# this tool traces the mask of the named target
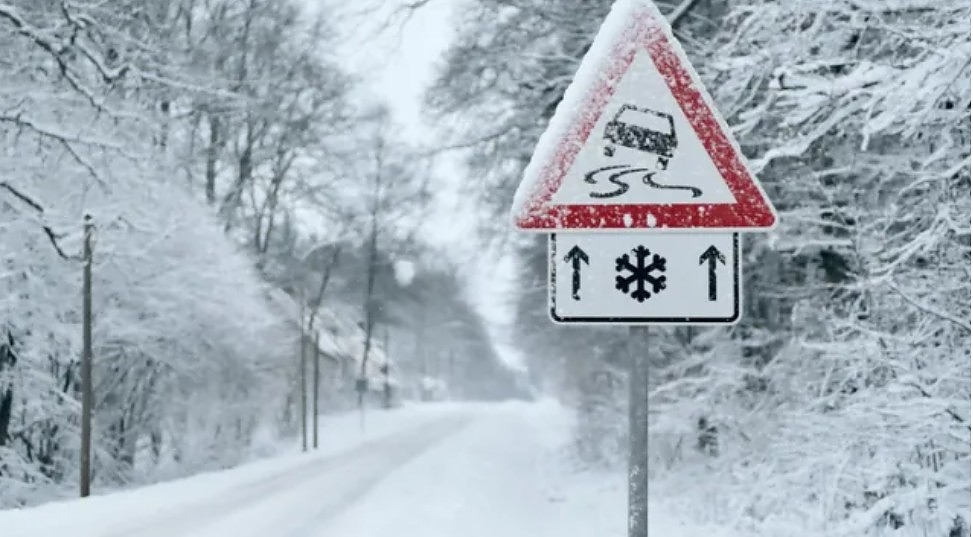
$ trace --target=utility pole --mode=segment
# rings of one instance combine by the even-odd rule
[[[312,428],[313,448],[318,450],[318,429],[319,397],[320,372],[319,331],[315,331],[314,336],[314,350],[313,373],[312,410],[313,408],[312,419]]]
[[[306,452],[308,447],[307,428],[307,388],[306,353],[306,336],[305,313],[305,295],[302,281],[302,287],[300,293],[300,389],[301,421],[302,445],[302,451]]]
[[[629,387],[629,430],[628,537],[647,537],[648,531],[648,356],[648,328],[644,326],[630,326],[629,356],[630,364]]]
[[[94,226],[90,215],[86,214],[84,218],[83,230],[84,234],[83,251],[83,292],[82,303],[83,341],[81,368],[81,381],[82,395],[81,426],[80,497],[87,497],[90,493],[91,471],[92,415],[93,394],[92,377],[92,363],[93,359],[92,342],[92,274],[93,240]]]

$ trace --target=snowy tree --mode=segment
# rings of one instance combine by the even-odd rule
[[[4,243],[2,351],[0,386],[0,505],[31,503],[71,487],[77,478],[80,323],[80,228],[83,215],[90,213],[96,226],[94,275],[95,487],[173,476],[242,460],[265,432],[276,435],[278,399],[283,396],[290,363],[281,319],[268,309],[263,284],[248,258],[223,232],[224,225],[186,189],[179,170],[193,171],[180,144],[194,125],[191,103],[202,101],[246,102],[238,88],[221,86],[222,75],[197,61],[173,38],[180,30],[193,37],[194,23],[230,12],[230,4],[118,1],[107,4],[59,4],[24,2],[0,5],[0,171],[0,242]],[[280,101],[296,114],[275,124],[276,133],[297,116],[317,113],[320,97]],[[308,87],[320,82],[320,66],[306,66]]]
[[[708,75],[744,143],[755,155],[754,163],[782,211],[782,229],[750,250],[765,268],[754,268],[761,281],[742,342],[750,383],[747,408],[773,401],[774,419],[759,424],[761,466],[797,464],[790,485],[830,507],[825,524],[842,522],[848,527],[914,526],[944,535],[969,504],[957,502],[956,487],[968,492],[968,445],[969,415],[958,402],[968,400],[969,319],[964,312],[968,290],[969,236],[964,222],[969,219],[969,27],[969,5],[919,2],[890,8],[884,3],[829,7],[751,2],[732,4],[726,32],[715,44]],[[754,497],[753,514],[759,517],[779,499]],[[824,478],[840,484],[837,492],[816,490],[808,483]],[[821,458],[799,461],[787,458],[798,445]],[[788,28],[792,39],[779,40],[780,28]],[[844,519],[859,509],[863,515]]]

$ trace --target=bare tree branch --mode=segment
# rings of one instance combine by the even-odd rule
[[[53,247],[59,256],[66,260],[81,260],[81,256],[78,255],[74,256],[68,255],[57,242],[63,235],[56,234],[52,228],[46,224],[42,224],[41,227]],[[29,196],[20,191],[5,181],[0,183],[0,188],[5,189],[40,214],[43,215],[44,211],[42,205]]]
[[[32,121],[18,116],[0,116],[0,123],[12,123],[22,128],[26,128],[44,138],[52,140],[61,145],[70,156],[94,179],[103,187],[107,187],[92,165],[83,158],[71,144],[73,142],[105,149],[122,150],[118,146],[110,145],[103,142],[86,140],[73,136],[62,134],[38,125]]]
[[[968,333],[972,332],[969,320],[964,320],[932,307],[917,300],[906,293],[890,278],[885,284],[902,298],[915,307],[923,311],[941,319],[949,322],[961,328]]]

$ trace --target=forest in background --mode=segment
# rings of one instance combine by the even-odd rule
[[[744,236],[744,310],[740,324],[729,328],[655,328],[650,342],[650,467],[653,496],[664,497],[693,518],[781,535],[796,527],[814,527],[833,535],[879,535],[894,528],[912,535],[955,537],[969,534],[970,480],[970,5],[957,0],[861,1],[689,0],[659,3],[776,206],[782,223],[771,234]],[[552,326],[546,314],[546,238],[514,234],[507,224],[511,199],[534,147],[609,8],[609,0],[473,0],[460,12],[456,36],[426,101],[450,145],[464,147],[468,172],[482,179],[469,189],[495,217],[482,219],[484,240],[504,245],[520,260],[515,333],[535,381],[560,394],[578,415],[574,454],[583,468],[625,467],[625,329]]]
[[[429,165],[406,140],[396,139],[388,112],[359,93],[359,82],[333,60],[336,34],[325,10],[314,17],[296,0],[118,0],[107,2],[13,0],[0,3],[0,260],[0,508],[22,506],[76,493],[78,479],[83,217],[90,214],[94,225],[94,490],[134,485],[225,467],[274,450],[297,434],[299,314],[271,300],[280,291],[324,317],[345,322],[324,337],[370,345],[387,364],[400,397],[417,397],[424,386],[441,396],[489,399],[512,395],[515,376],[501,365],[483,320],[470,305],[458,267],[421,239],[422,213],[429,200]],[[330,411],[354,407],[353,371],[325,397]]]

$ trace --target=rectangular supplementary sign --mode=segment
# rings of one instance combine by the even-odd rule
[[[560,323],[663,324],[733,324],[739,319],[741,308],[741,280],[739,235],[735,233],[573,232],[549,235],[550,312],[553,320]]]

